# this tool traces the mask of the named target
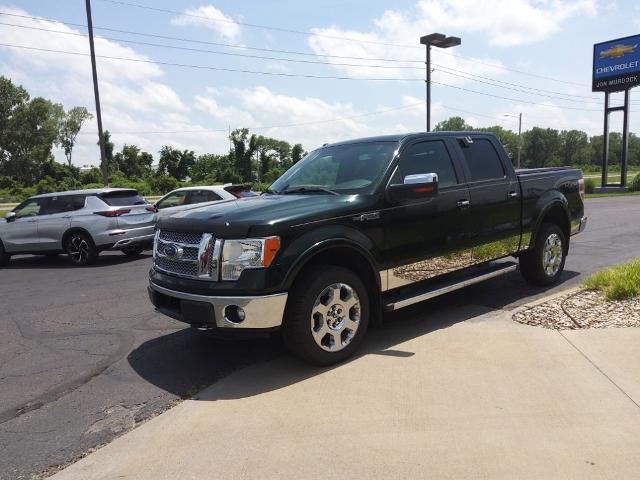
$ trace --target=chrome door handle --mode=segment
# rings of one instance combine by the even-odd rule
[[[457,206],[460,208],[462,208],[470,206],[470,201],[465,199],[463,199],[457,201]]]
[[[512,191],[508,193],[508,198],[510,199],[515,198],[519,195],[518,194],[516,191]]]

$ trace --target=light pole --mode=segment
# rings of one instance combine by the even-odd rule
[[[519,120],[518,135],[518,140],[517,161],[517,168],[521,168],[521,154],[522,144],[521,137],[522,117],[522,113],[519,113],[519,115],[506,114],[503,116],[507,117],[518,118]]]
[[[458,37],[448,36],[440,33],[434,33],[420,37],[420,43],[426,46],[426,80],[426,131],[430,133],[431,127],[431,62],[431,46],[435,46],[441,48],[447,48],[460,45],[462,40]]]

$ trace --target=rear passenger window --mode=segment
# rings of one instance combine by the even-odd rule
[[[505,177],[505,172],[501,161],[494,147],[490,141],[486,139],[473,139],[473,142],[462,148],[471,177],[471,181],[478,181],[496,179],[501,179]]]
[[[102,200],[110,206],[122,206],[143,205],[147,203],[143,198],[138,195],[137,191],[133,190],[129,191],[119,191],[106,193],[99,195]]]
[[[196,191],[192,191],[190,195],[190,199],[189,203],[194,204],[207,202],[221,200],[221,197],[215,193],[211,191],[205,190],[200,190]]]
[[[404,178],[409,175],[432,173],[438,174],[438,184],[440,188],[456,185],[458,182],[452,161],[446,148],[442,141],[429,141],[415,144],[410,146],[401,154],[401,158],[396,173],[400,177],[393,179],[393,183],[403,183]]]
[[[83,208],[85,203],[85,196],[79,195],[63,195],[59,196],[49,197],[42,210],[39,214],[43,215],[70,212]]]

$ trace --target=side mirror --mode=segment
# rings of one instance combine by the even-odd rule
[[[416,200],[434,197],[438,192],[438,175],[435,173],[426,173],[424,174],[416,174],[406,176],[402,184],[392,184],[388,186],[387,193],[389,200],[395,203],[405,200]]]
[[[16,213],[14,212],[8,212],[4,217],[7,223],[9,223],[15,221],[16,217]]]

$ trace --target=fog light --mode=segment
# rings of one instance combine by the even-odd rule
[[[232,323],[238,324],[243,322],[246,317],[245,311],[240,307],[236,305],[230,305],[225,308],[225,319]]]

